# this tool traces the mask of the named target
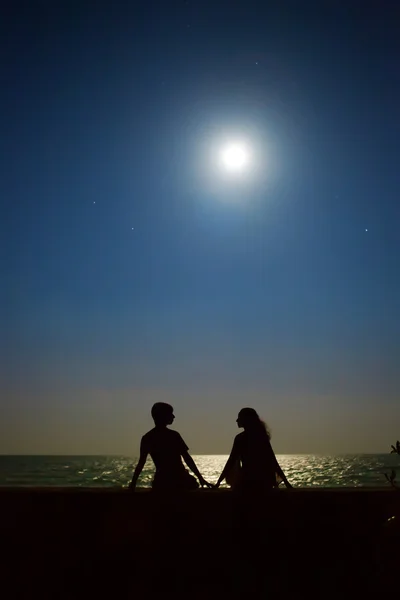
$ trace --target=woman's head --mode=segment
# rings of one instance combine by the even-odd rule
[[[247,407],[242,409],[241,409],[238,415],[237,422],[238,427],[243,428],[250,431],[258,431],[267,434],[268,438],[270,438],[270,433],[267,428],[265,423],[261,420],[256,410],[252,408]]]

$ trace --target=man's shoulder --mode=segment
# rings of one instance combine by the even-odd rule
[[[179,438],[182,436],[176,431],[168,428],[158,429],[156,426],[149,431],[145,434],[143,435],[142,440],[146,440],[145,441],[154,437],[163,436],[163,437],[166,435],[172,438]]]
[[[171,436],[171,437],[180,438],[182,437],[178,431],[167,428],[167,430]]]
[[[147,433],[142,436],[142,441],[146,441],[152,438],[154,435],[156,431],[156,428],[152,428],[152,429],[147,432]]]
[[[182,452],[188,450],[188,447],[186,443],[182,437],[180,433],[174,430],[169,430],[170,434],[170,438],[171,442],[177,446],[181,451]]]

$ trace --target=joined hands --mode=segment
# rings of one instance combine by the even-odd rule
[[[212,488],[214,487],[214,485],[208,482],[203,478],[201,477],[199,480],[199,481],[201,488],[205,487]]]

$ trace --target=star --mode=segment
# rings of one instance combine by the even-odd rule
[[[368,232],[368,229],[366,227],[365,232]]]

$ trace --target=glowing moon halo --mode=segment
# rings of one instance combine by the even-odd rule
[[[221,151],[220,157],[222,164],[226,170],[233,172],[239,172],[243,170],[246,166],[249,158],[248,153],[243,145],[234,143],[236,144],[230,144],[224,147]]]

